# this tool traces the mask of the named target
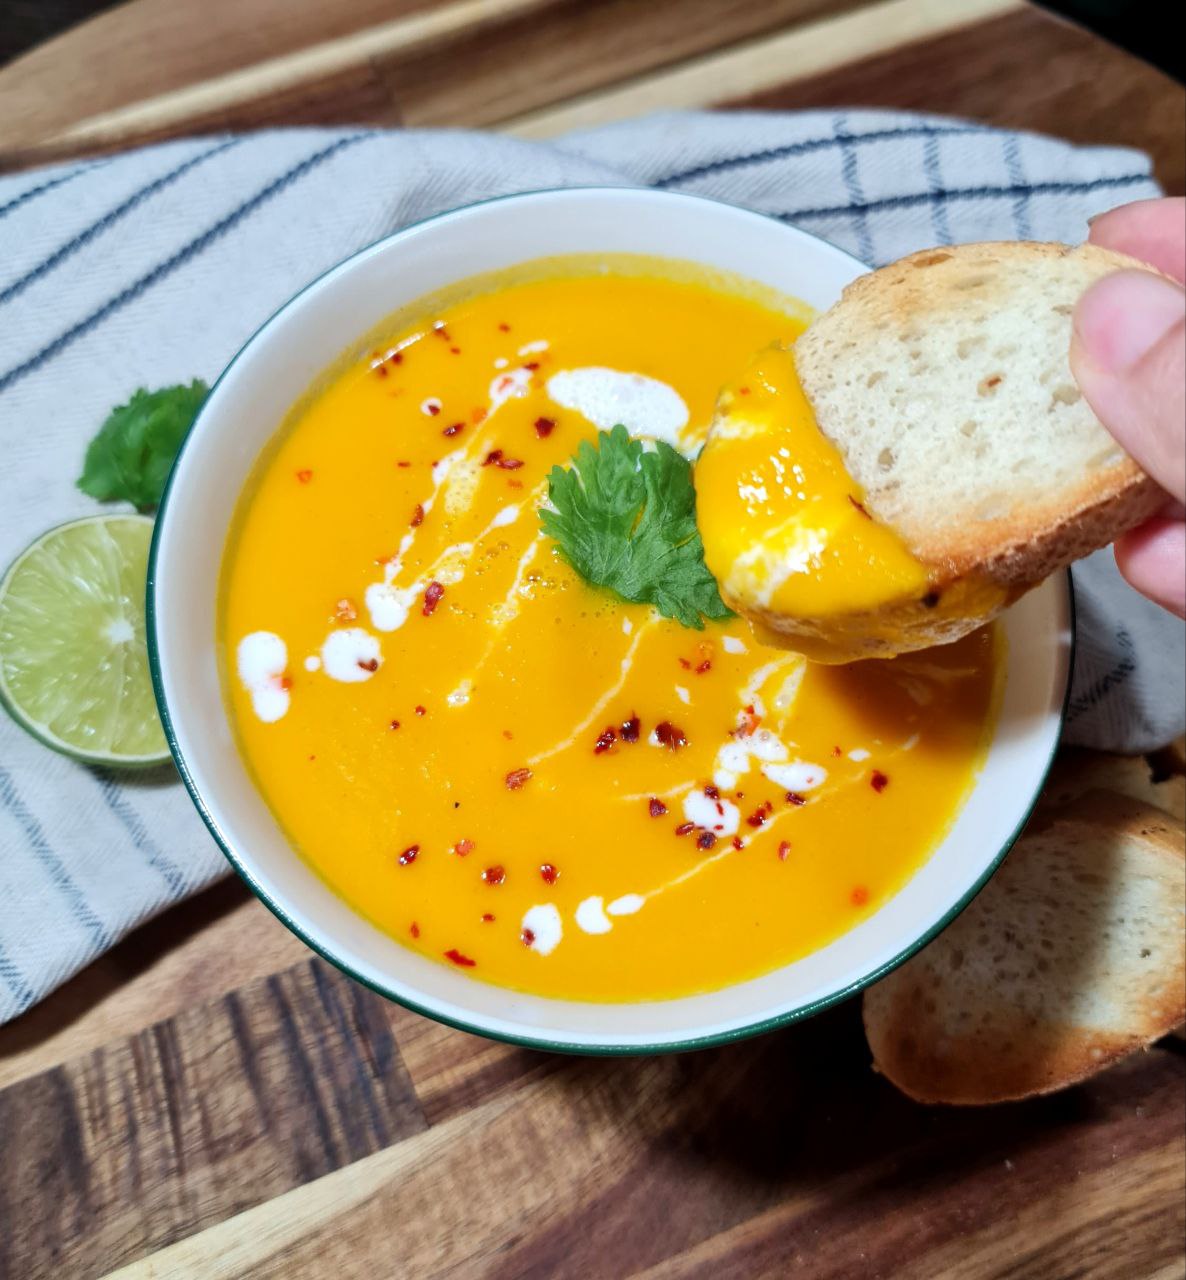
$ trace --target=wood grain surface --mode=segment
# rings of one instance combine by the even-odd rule
[[[856,1002],[751,1042],[692,1055],[630,1060],[569,1060],[497,1044],[437,1026],[360,988],[311,954],[233,880],[161,915],[0,1033],[0,1279],[134,1277],[540,1277],[685,1280],[695,1277],[892,1277],[904,1280],[1167,1280],[1185,1275],[1186,1042],[1173,1038],[1062,1096],[978,1112],[915,1106],[872,1072]],[[657,107],[879,105],[943,112],[1148,150],[1169,190],[1186,188],[1186,103],[1181,86],[1117,50],[1013,0],[527,0],[131,0],[0,69],[0,167],[19,167],[192,132],[286,123],[493,126],[536,137]],[[1184,816],[1186,766],[1181,745],[1146,762],[1064,752],[1048,785],[1046,805],[1070,805],[1088,788],[1110,786]]]

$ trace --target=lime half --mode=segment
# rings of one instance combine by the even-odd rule
[[[104,514],[68,523],[46,532],[19,556],[0,582],[0,700],[18,723],[46,745],[83,762],[128,767],[146,766],[167,761],[169,754],[156,708],[146,654],[144,597],[153,519],[131,514]]]

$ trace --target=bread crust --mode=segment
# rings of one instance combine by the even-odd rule
[[[1009,589],[1009,601],[1153,515],[1166,500],[1163,491],[1117,445],[1116,458],[1050,491],[1047,496],[991,518],[969,516],[907,522],[890,518],[871,491],[864,501],[874,516],[896,529],[916,556],[934,570],[934,583],[941,589],[963,578],[979,577]],[[1076,246],[1030,242],[987,242],[920,251],[851,282],[836,305],[805,332],[796,345],[796,362],[804,389],[815,407],[821,431],[849,458],[844,422],[832,421],[821,406],[822,390],[842,363],[846,375],[856,377],[864,360],[858,335],[871,330],[893,331],[940,326],[961,307],[961,290],[974,278],[982,300],[1008,302],[1009,277],[993,281],[990,266],[1010,261],[1027,265],[1068,257],[1082,264],[1083,288],[1114,269],[1154,269],[1129,257],[1091,244]],[[931,626],[906,605],[902,618],[912,638],[939,644],[953,640],[991,619],[1000,608],[991,608],[954,626],[951,620]],[[797,620],[765,618],[766,625],[789,636],[809,630]],[[942,272],[928,269],[942,263]]]
[[[1098,790],[1079,799],[1071,811],[1040,816],[981,895],[952,926],[920,953],[864,994],[863,1021],[876,1068],[912,1099],[929,1104],[980,1105],[1025,1098],[1065,1088],[1148,1046],[1186,1020],[1186,953],[1179,947],[1167,971],[1146,989],[1137,962],[1126,971],[1110,971],[1104,979],[1123,991],[1116,999],[1125,1005],[1126,1026],[1106,1028],[1066,1021],[1051,994],[1043,1018],[1019,994],[1025,982],[1043,983],[1041,971],[971,991],[955,977],[969,953],[1010,955],[1009,903],[1042,894],[1056,857],[1072,868],[1075,891],[1085,901],[1114,893],[1116,873],[1133,869],[1109,865],[1108,854],[1122,844],[1141,864],[1142,873],[1156,880],[1163,903],[1176,907],[1184,895],[1183,825],[1154,806]],[[1057,967],[1061,950],[1083,944],[1074,934],[1074,917],[1063,920],[1055,910],[1046,954]],[[1138,955],[1142,940],[1134,923],[1131,953]]]

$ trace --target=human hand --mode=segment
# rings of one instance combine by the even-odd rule
[[[1118,271],[1089,288],[1075,309],[1070,368],[1083,394],[1107,429],[1168,495],[1164,511],[1116,541],[1115,556],[1122,574],[1137,590],[1180,616],[1186,616],[1186,347],[1186,295],[1181,284],[1186,278],[1186,199],[1161,199],[1136,202],[1104,214],[1091,224],[1090,241],[1149,263],[1174,281],[1140,270]]]

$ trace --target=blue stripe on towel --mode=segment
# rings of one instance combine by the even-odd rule
[[[841,116],[834,123],[834,132],[841,143],[842,173],[850,204],[850,210],[855,218],[859,255],[864,262],[871,263],[875,256],[873,242],[866,215],[868,207],[860,181],[856,153],[852,145],[852,136],[847,129],[847,117]]]
[[[29,1007],[35,1000],[35,994],[15,964],[0,944],[0,977],[18,1001],[14,1015]]]
[[[794,158],[803,155],[847,145],[854,148],[864,144],[896,139],[925,138],[946,135],[956,136],[998,132],[983,126],[958,126],[952,127],[913,126],[905,128],[877,130],[859,134],[850,134],[843,138],[835,136],[804,140],[737,156],[723,158],[668,175],[651,184],[660,189],[729,171],[742,167]]]
[[[95,162],[82,164],[65,173],[29,189],[0,206],[0,218],[4,217],[40,195],[57,188],[85,174],[106,166],[111,163],[114,157]]]
[[[344,137],[312,154],[286,171],[154,268],[49,343],[33,356],[0,376],[0,392],[50,361],[97,325],[110,317],[179,267],[187,263],[265,204],[343,149],[377,134],[369,130]]]
[[[130,837],[134,847],[161,876],[172,894],[180,897],[188,887],[185,878],[177,866],[151,839],[141,818],[124,798],[117,784],[107,777],[99,777],[99,783],[101,796],[108,808],[125,829]]]
[[[58,249],[35,267],[0,291],[0,306],[9,301],[98,236],[113,226],[147,199],[167,187],[204,162],[242,143],[243,138],[235,138],[223,142],[195,156],[141,188]]]
[[[1026,186],[1018,139],[1015,135],[1009,134],[1004,137],[1003,145],[1005,162],[1010,182],[1020,191],[1013,205],[1014,226],[1017,239],[1028,240],[1032,238],[1032,230],[1029,214],[1029,190]]]
[[[70,907],[75,920],[85,929],[98,949],[104,950],[111,945],[112,939],[109,932],[93,912],[67,870],[50,845],[39,822],[23,802],[8,770],[0,763],[0,803],[9,810],[23,830],[35,857]]]

